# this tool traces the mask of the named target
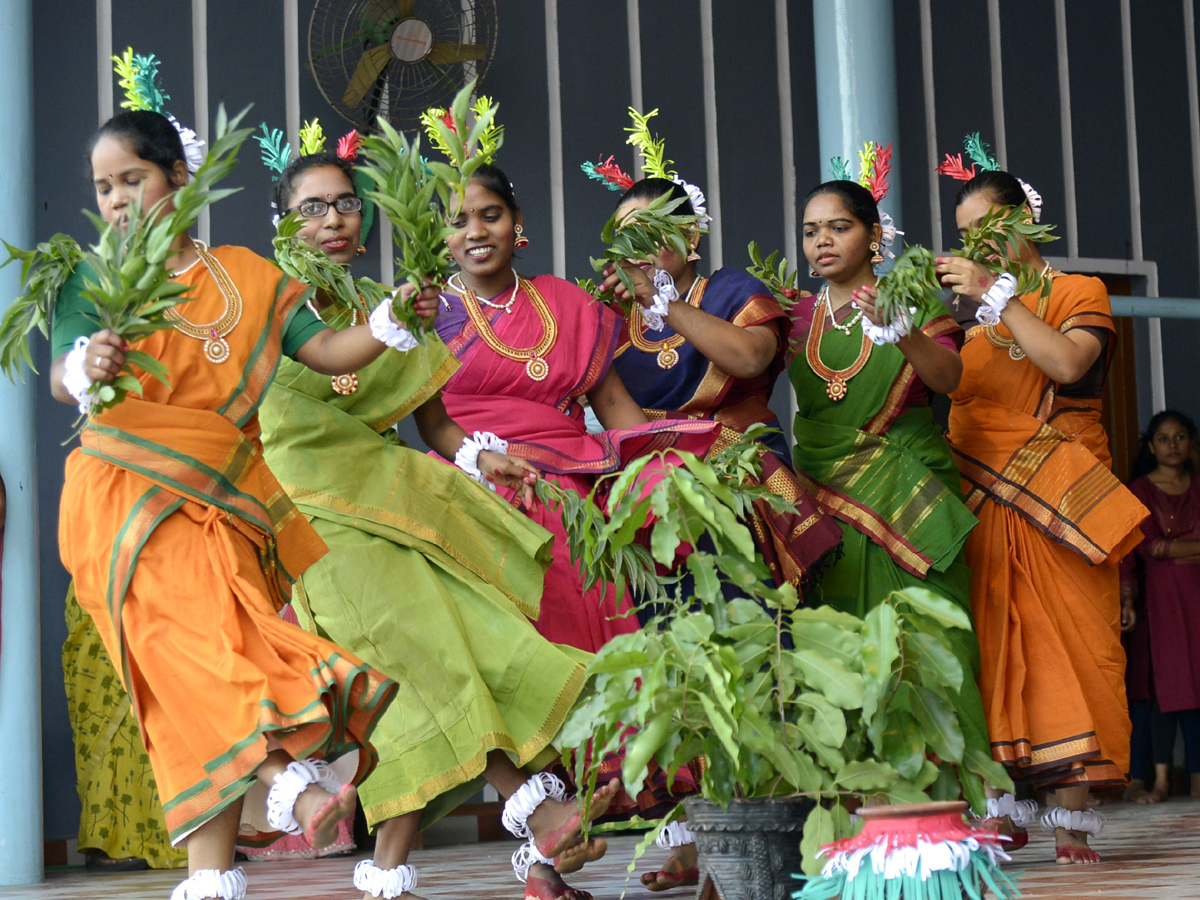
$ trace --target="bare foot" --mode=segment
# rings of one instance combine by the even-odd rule
[[[1140,804],[1156,804],[1167,800],[1169,795],[1169,785],[1156,783],[1152,791],[1142,791],[1133,798],[1135,803]]]
[[[1060,827],[1055,829],[1056,851],[1056,862],[1060,865],[1085,864],[1097,863],[1101,861],[1100,855],[1088,846],[1087,836],[1084,832],[1071,831]]]
[[[599,860],[606,854],[608,848],[607,841],[603,838],[595,838],[584,842],[580,842],[568,848],[556,857],[554,868],[560,874],[568,874],[578,871],[587,863]]]
[[[552,867],[536,862],[529,870],[526,882],[525,900],[594,900],[589,892],[570,887]]]
[[[1007,852],[1021,849],[1027,845],[1029,838],[1028,831],[1024,828],[1017,826],[1009,815],[983,819],[980,823],[982,827],[993,830],[999,835],[1010,838],[1003,843],[1002,849]]]
[[[336,795],[332,794],[315,784],[310,784],[297,798],[294,808],[294,816],[303,829],[304,837],[314,849],[320,849],[334,842],[337,836],[338,824],[354,810],[357,797],[356,787],[352,784],[344,784]]]
[[[689,843],[672,849],[669,858],[657,872],[642,874],[640,881],[647,889],[653,892],[668,890],[677,887],[699,884],[698,853],[694,843]]]
[[[551,859],[561,854],[575,843],[583,823],[583,807],[579,800],[557,801],[546,799],[529,815],[528,824],[533,833],[538,852]],[[596,790],[593,795],[589,812],[590,820],[594,820],[605,813],[622,787],[618,778]]]

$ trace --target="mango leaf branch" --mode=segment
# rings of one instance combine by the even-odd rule
[[[631,297],[634,290],[633,278],[620,264],[625,261],[647,261],[660,254],[665,247],[686,258],[691,249],[689,240],[700,226],[698,216],[678,214],[674,212],[687,198],[671,198],[668,193],[650,201],[646,207],[633,210],[619,220],[617,211],[609,219],[603,229],[601,239],[607,248],[602,258],[591,258],[591,265],[597,276],[603,278],[605,270],[612,264]],[[631,312],[634,300],[618,301],[613,290],[598,292],[598,299],[607,304],[619,305],[625,314]]]
[[[1039,299],[1049,293],[1052,281],[1016,259],[1026,243],[1045,243],[1059,239],[1052,232],[1054,226],[1035,223],[1024,205],[1018,206],[993,208],[967,234],[960,249],[954,254],[981,264],[995,275],[1007,273],[1017,278],[1017,296],[1037,292]]]
[[[24,378],[21,362],[35,372],[28,338],[36,327],[44,336],[49,336],[49,325],[58,295],[83,256],[78,243],[68,235],[59,233],[29,252],[4,242],[9,257],[0,265],[0,269],[18,259],[21,263],[21,280],[25,291],[13,301],[0,320],[0,368],[9,379],[15,381],[18,375]]]
[[[779,251],[773,251],[764,260],[757,242],[752,242],[747,246],[752,265],[745,269],[749,274],[763,282],[784,310],[790,310],[799,296],[799,291],[796,285],[798,271],[790,269],[787,258],[776,262]]]

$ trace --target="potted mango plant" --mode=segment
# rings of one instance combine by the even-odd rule
[[[964,611],[926,589],[907,589],[887,595],[863,619],[831,609],[804,605],[792,586],[775,587],[742,519],[752,501],[770,496],[746,477],[755,474],[758,449],[751,434],[707,463],[687,453],[672,452],[657,462],[651,456],[597,485],[589,502],[577,498],[562,509],[577,563],[587,577],[617,581],[634,573],[635,593],[656,603],[657,614],[640,631],[615,637],[591,660],[586,690],[562,734],[564,758],[574,766],[576,783],[593,790],[602,758],[621,752],[624,784],[641,784],[652,758],[669,774],[702,759],[699,795],[685,802],[686,815],[700,854],[701,887],[726,900],[774,900],[794,890],[793,872],[820,873],[819,848],[853,834],[851,812],[863,804],[911,804],[964,797],[977,812],[986,808],[981,778],[999,787],[1011,783],[986,746],[972,744],[960,728],[953,698],[965,674],[949,643],[972,626]],[[674,583],[653,574],[648,561],[670,568],[688,547],[682,575]],[[637,846],[634,863],[668,822],[664,821]],[[649,465],[663,471],[656,483],[638,476]],[[600,496],[609,514],[596,512]]]

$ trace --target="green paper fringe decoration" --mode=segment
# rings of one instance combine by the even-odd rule
[[[989,891],[999,900],[1011,900],[1022,895],[1014,882],[1022,873],[1016,872],[1010,877],[984,853],[972,853],[967,867],[960,871],[941,870],[932,873],[928,879],[906,876],[886,880],[874,872],[869,858],[864,859],[855,878],[843,871],[830,877],[793,875],[807,884],[792,894],[793,900],[965,900],[982,900]]]

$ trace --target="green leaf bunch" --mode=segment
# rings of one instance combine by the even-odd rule
[[[806,867],[819,871],[816,848],[850,832],[849,801],[875,796],[897,804],[965,796],[976,810],[984,809],[983,780],[1000,787],[1012,783],[991,756],[987,737],[957,715],[958,691],[969,677],[953,650],[953,632],[972,629],[966,611],[923,587],[891,592],[862,619],[827,607],[803,609],[793,586],[775,587],[738,512],[736,474],[753,474],[753,458],[744,447],[714,467],[689,454],[652,455],[658,479],[649,490],[641,477],[649,463],[642,460],[599,488],[615,517],[603,526],[576,530],[571,539],[585,542],[580,557],[595,559],[648,528],[650,553],[656,563],[670,567],[683,543],[692,545],[684,568],[690,578],[654,599],[662,611],[637,633],[620,635],[601,648],[588,667],[589,681],[560,738],[583,796],[589,796],[603,758],[623,750],[623,781],[634,786],[645,779],[652,758],[670,777],[701,756],[705,761],[700,787],[702,797],[723,806],[735,798],[807,796],[818,801],[803,831]]]
[[[0,321],[0,369],[13,382],[20,373],[23,381],[22,362],[35,372],[28,338],[35,328],[48,337],[54,306],[63,287],[83,257],[83,253],[77,241],[65,234],[59,233],[29,252],[4,242],[8,255],[0,269],[19,259],[21,263],[21,281],[25,290],[7,309]]]
[[[971,260],[983,266],[995,275],[1010,273],[1017,281],[1017,296],[1036,292],[1040,298],[1049,294],[1053,281],[1015,258],[1026,243],[1044,243],[1057,240],[1057,236],[1052,234],[1054,226],[1035,223],[1025,205],[1009,207],[993,207],[982,219],[978,225],[970,229],[963,241],[963,247],[953,252],[958,256]]]
[[[790,310],[799,296],[799,292],[796,285],[798,272],[790,268],[786,258],[776,262],[779,251],[774,251],[764,259],[757,243],[753,241],[748,246],[748,252],[752,265],[745,269],[748,273],[765,284],[784,310]]]
[[[920,245],[909,245],[896,259],[891,270],[879,278],[876,286],[878,291],[877,306],[885,326],[891,323],[899,312],[915,308],[926,311],[943,311],[941,299],[942,290],[932,252]]]
[[[440,183],[439,195],[449,221],[460,215],[467,185],[480,165],[492,162],[503,141],[503,128],[495,122],[499,106],[486,97],[472,104],[471,99],[477,80],[472,78],[457,94],[448,110],[432,109],[422,115],[421,119],[433,143],[447,156],[448,163],[429,161],[427,166]]]
[[[601,258],[591,258],[590,262],[597,276],[603,278],[606,270],[611,264],[632,298],[634,290],[633,276],[620,264],[626,261],[649,261],[667,247],[685,258],[691,251],[690,239],[699,227],[698,216],[675,213],[677,209],[687,198],[673,198],[667,193],[653,199],[646,207],[632,210],[618,219],[620,210],[614,212],[604,226],[601,238],[607,249]],[[633,300],[618,301],[612,289],[597,293],[599,301],[619,305],[627,315],[632,310]]]
[[[448,188],[432,171],[432,165],[421,160],[419,135],[414,135],[411,141],[385,121],[380,119],[381,133],[366,136],[360,149],[360,161],[357,167],[375,187],[364,192],[385,214],[392,225],[394,244],[397,249],[395,268],[398,283],[406,281],[418,290],[430,284],[443,285],[450,274],[451,254],[445,240],[453,233],[436,201],[437,196],[448,197]],[[424,332],[431,326],[414,312],[410,305],[402,302],[397,291],[393,307],[396,317],[420,341],[424,342]]]
[[[215,189],[215,185],[236,166],[238,151],[252,130],[237,128],[248,108],[229,120],[222,104],[217,113],[214,139],[203,164],[188,183],[146,210],[135,201],[124,224],[110,226],[96,213],[84,211],[100,232],[98,240],[81,258],[91,270],[82,294],[95,308],[89,316],[100,328],[111,330],[131,345],[172,324],[165,313],[178,304],[189,286],[173,281],[165,262],[175,251],[171,246],[194,225],[203,209],[240,189]],[[95,382],[90,389],[93,413],[117,404],[130,393],[143,393],[135,371],[140,369],[169,387],[169,374],[163,364],[144,351],[129,349],[121,373],[111,382]]]

